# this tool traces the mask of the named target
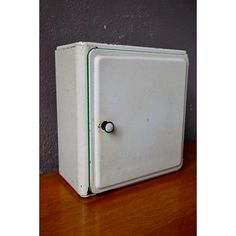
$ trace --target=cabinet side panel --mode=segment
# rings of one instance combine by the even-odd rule
[[[76,56],[76,61],[75,59],[76,68],[77,94],[77,135],[78,141],[77,139],[78,151],[78,188],[79,194],[83,197],[88,196],[89,187],[88,158],[88,119],[87,114],[88,112],[87,107],[88,103],[87,96],[88,98],[87,89],[87,55],[90,48],[86,46],[75,46]]]
[[[57,113],[58,135],[58,142],[59,164],[59,172],[70,185],[78,192],[78,164],[77,141],[77,110],[76,112],[77,105],[76,82],[75,57],[76,59],[74,48],[64,50],[56,50],[55,54],[56,56],[56,81],[57,103]]]

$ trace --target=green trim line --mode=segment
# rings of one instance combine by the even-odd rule
[[[88,193],[91,193],[91,189],[90,174],[90,164],[91,160],[90,145],[90,98],[89,83],[90,79],[89,64],[89,55],[92,50],[97,49],[97,47],[90,49],[87,54],[87,121],[88,143]]]

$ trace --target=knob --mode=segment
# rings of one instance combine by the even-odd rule
[[[114,124],[110,121],[104,121],[103,123],[102,121],[101,127],[105,132],[110,133],[114,130]]]

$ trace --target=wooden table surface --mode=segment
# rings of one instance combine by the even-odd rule
[[[136,235],[151,235],[168,236],[177,235],[181,236],[188,235],[192,236],[196,235],[196,143],[187,143],[184,149],[184,163],[183,167],[180,171],[140,183],[108,192],[92,197],[83,199],[79,197],[69,185],[60,177],[58,173],[53,173],[45,175],[41,175],[40,180],[40,235]]]

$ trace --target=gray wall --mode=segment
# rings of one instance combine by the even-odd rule
[[[190,62],[186,118],[185,141],[196,140],[196,5],[195,0],[106,0],[41,0],[40,5],[40,172],[45,173],[58,170],[57,129],[55,77],[54,52],[56,46],[81,41],[89,41],[154,47],[180,49],[186,49],[188,53]]]

